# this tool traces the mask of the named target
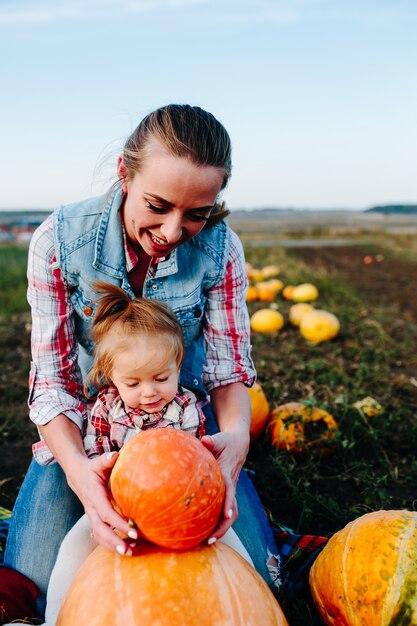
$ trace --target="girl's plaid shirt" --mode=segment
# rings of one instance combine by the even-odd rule
[[[54,243],[53,218],[51,214],[33,235],[30,248],[28,267],[28,300],[32,309],[32,358],[29,384],[30,388],[28,402],[32,421],[37,425],[44,425],[60,414],[64,414],[85,432],[87,413],[87,402],[83,390],[83,382],[78,363],[78,351],[75,333],[75,317],[70,298],[70,289],[63,280],[56,259]],[[210,292],[206,305],[204,333],[206,352],[206,362],[203,372],[203,382],[208,392],[217,387],[240,381],[249,387],[253,384],[256,375],[251,355],[249,319],[245,300],[247,282],[240,242],[233,232],[224,277]],[[125,238],[126,271],[131,271],[139,260]],[[42,440],[37,445],[37,461],[48,464],[51,454]],[[154,273],[157,261],[149,269]]]
[[[116,388],[112,386],[100,391],[88,421],[87,430],[84,440],[84,447],[88,456],[92,457],[115,450],[120,450],[125,443],[132,437],[143,430],[154,428],[172,427],[186,431],[200,439],[205,433],[205,419],[204,414],[195,395],[190,391],[180,387],[174,399],[160,411],[151,414],[139,409],[132,409],[125,406]]]

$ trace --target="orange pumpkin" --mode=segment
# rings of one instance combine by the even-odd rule
[[[317,449],[324,454],[331,452],[338,426],[332,415],[320,408],[306,406],[300,402],[291,402],[279,406],[273,410],[271,414],[269,428],[272,445],[280,449],[296,453],[301,453],[313,448]]]
[[[310,571],[310,587],[314,601],[325,623],[332,626],[364,626],[417,625],[417,581],[416,558],[417,534],[417,512],[402,510],[382,510],[363,515],[332,536],[315,561]]]
[[[211,546],[200,546],[189,551],[171,552],[155,546],[139,546],[140,553],[131,557],[123,557],[100,546],[89,556],[75,576],[60,611],[56,626],[214,626],[289,626],[282,611],[267,585],[252,566],[231,548],[221,542]]]
[[[251,388],[248,388],[251,404],[251,417],[250,438],[253,440],[260,436],[264,429],[270,413],[270,409],[268,401],[260,383],[256,382]]]
[[[221,513],[225,490],[224,480],[217,462],[209,450],[196,438],[182,431],[171,428],[157,428],[144,431],[136,435],[123,446],[111,474],[110,486],[113,499],[124,517],[133,521],[142,535],[155,544],[173,549],[187,549],[196,545],[208,537],[217,524]]]

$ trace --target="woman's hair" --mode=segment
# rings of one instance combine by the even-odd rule
[[[137,336],[153,337],[159,340],[168,354],[172,355],[179,367],[183,360],[185,353],[183,331],[173,312],[160,302],[153,300],[141,298],[132,299],[118,286],[96,280],[93,285],[96,291],[102,294],[96,308],[92,329],[92,336],[95,342],[95,352],[93,366],[87,377],[85,392],[89,396],[90,383],[96,390],[111,384],[112,373],[114,366],[115,357],[129,347],[132,337]]]
[[[127,178],[133,178],[136,172],[141,170],[148,154],[148,149],[152,140],[159,142],[167,151],[171,155],[178,157],[187,158],[196,165],[203,166],[212,166],[223,170],[224,174],[221,190],[225,188],[231,175],[231,143],[229,135],[223,125],[210,113],[196,106],[171,104],[160,108],[149,114],[144,118],[126,141],[123,152],[123,158],[127,171]],[[217,223],[229,214],[224,203],[218,203],[214,208],[209,219],[209,224]]]

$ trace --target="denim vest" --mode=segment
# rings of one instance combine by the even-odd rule
[[[114,193],[62,207],[54,212],[54,232],[57,261],[63,279],[70,289],[75,323],[75,335],[79,348],[79,363],[84,380],[91,367],[94,345],[91,335],[92,320],[99,295],[91,285],[96,279],[118,285],[133,298],[134,294],[129,283],[126,268],[123,235],[119,210],[121,205],[122,196],[119,190]],[[226,268],[231,231],[223,221],[213,226],[206,226],[198,235],[175,250],[148,271],[143,288],[143,297],[156,299],[163,302],[173,310],[183,329],[186,348],[186,354],[180,375],[180,384],[196,393],[198,397],[203,398],[207,395],[202,380],[202,371],[205,358],[203,331],[205,309],[208,291],[222,279]]]

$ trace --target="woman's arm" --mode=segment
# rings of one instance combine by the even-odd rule
[[[213,536],[217,538],[221,537],[236,519],[238,514],[235,495],[237,481],[249,448],[249,435],[251,416],[251,406],[246,386],[253,384],[256,374],[250,354],[251,349],[249,317],[245,298],[248,284],[247,280],[242,245],[233,232],[225,274],[222,281],[210,291],[206,312],[205,338],[207,359],[203,374],[205,384],[209,390],[213,412],[221,432],[201,440],[213,452],[219,463],[226,482],[226,494],[224,506],[224,517]]]

